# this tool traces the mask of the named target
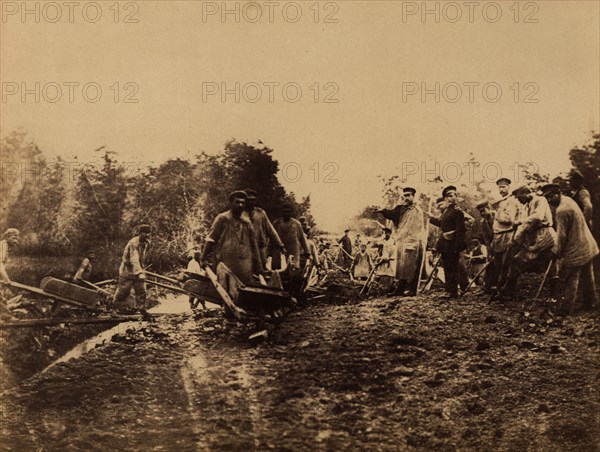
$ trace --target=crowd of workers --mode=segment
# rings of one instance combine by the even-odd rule
[[[478,204],[480,236],[467,251],[466,235],[475,220],[459,206],[459,192],[455,186],[446,186],[436,204],[440,215],[420,209],[416,201],[416,189],[404,187],[402,202],[392,209],[376,210],[389,224],[382,226],[382,236],[365,241],[357,234],[353,245],[348,228],[335,243],[328,243],[314,236],[305,217],[295,218],[292,205],[284,205],[279,218],[272,223],[264,210],[257,205],[258,192],[250,189],[234,191],[229,197],[229,209],[216,217],[201,249],[194,249],[187,270],[199,274],[205,266],[223,262],[243,284],[252,285],[257,277],[284,268],[302,272],[309,264],[321,273],[336,268],[348,274],[351,279],[368,280],[373,276],[386,291],[395,296],[417,295],[424,273],[429,224],[439,228],[439,237],[435,246],[438,258],[429,271],[434,272],[440,263],[444,271],[446,296],[450,299],[459,297],[459,286],[464,293],[472,283],[467,275],[465,260],[467,255],[483,292],[491,294],[493,299],[504,300],[514,297],[520,275],[531,270],[545,269],[544,280],[552,290],[556,290],[562,281],[564,288],[561,295],[560,313],[568,314],[573,307],[580,291],[585,309],[598,305],[592,261],[600,252],[591,231],[593,208],[589,191],[583,185],[583,177],[576,169],[569,174],[570,191],[566,194],[564,187],[554,183],[541,186],[538,194],[526,185],[511,186],[510,179],[502,178],[496,182],[500,199],[494,202],[485,201]],[[137,234],[124,247],[113,304],[117,305],[125,300],[133,289],[138,307],[145,312],[146,304],[145,263],[152,227],[144,223],[137,228]],[[19,230],[10,227],[4,234],[0,246],[0,278],[6,282],[11,281],[5,269],[9,249],[19,243]],[[73,278],[74,282],[89,280],[95,255],[91,251],[82,262]],[[192,297],[190,303],[193,308],[203,301]]]

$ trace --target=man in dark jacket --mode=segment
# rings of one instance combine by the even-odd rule
[[[441,228],[441,233],[436,246],[437,251],[441,253],[446,282],[445,282],[448,298],[458,298],[459,268],[459,259],[461,251],[466,250],[465,237],[466,229],[464,212],[458,208],[457,203],[458,199],[457,192],[457,188],[453,186],[449,186],[444,189],[442,193],[446,206],[445,210],[440,218],[430,218],[431,223]]]
[[[346,229],[343,236],[338,240],[339,245],[340,243],[341,248],[339,256],[338,261],[341,267],[345,269],[349,269],[352,263],[352,243],[350,238],[348,234],[350,229]]]

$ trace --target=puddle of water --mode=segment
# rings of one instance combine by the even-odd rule
[[[93,349],[97,346],[111,340],[114,335],[125,331],[128,329],[136,329],[142,326],[146,322],[137,321],[135,322],[127,322],[121,323],[93,337],[78,344],[68,352],[56,360],[44,369],[41,373],[45,372],[56,365],[79,357]],[[187,295],[178,295],[176,296],[168,296],[155,307],[147,311],[151,314],[164,314],[162,315],[191,313]],[[216,309],[220,306],[207,301],[206,305],[208,309]]]
[[[116,334],[120,332],[125,331],[129,328],[135,328],[140,325],[141,322],[126,322],[117,325],[109,330],[104,331],[92,338],[78,344],[68,352],[56,360],[40,372],[44,373],[56,365],[60,363],[69,361],[70,359],[77,358],[81,356],[94,348],[98,345],[102,344],[109,340]]]

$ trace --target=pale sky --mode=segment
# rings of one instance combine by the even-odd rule
[[[28,2],[30,9],[39,8],[39,24],[34,13],[21,18],[22,2],[2,2],[0,73],[2,84],[0,130],[2,137],[19,127],[25,129],[47,155],[84,161],[98,157],[91,151],[103,145],[119,153],[119,160],[157,163],[173,157],[191,157],[201,151],[217,153],[230,138],[256,143],[259,139],[274,150],[274,157],[290,171],[281,184],[301,197],[311,193],[314,214],[321,229],[338,230],[367,204],[382,204],[378,174],[393,175],[432,159],[462,164],[470,151],[484,163],[497,163],[509,177],[512,162],[535,162],[543,172],[554,174],[569,169],[567,150],[588,140],[591,130],[600,130],[600,3],[596,1],[554,1],[520,2],[518,19],[513,1],[499,2],[502,17],[492,24],[496,11],[490,2],[477,2],[471,22],[464,2],[449,3],[427,2],[429,8],[440,10],[439,24],[432,13],[421,20],[420,11],[402,18],[413,8],[421,8],[422,2],[370,1],[319,2],[319,21],[315,21],[316,2],[279,2],[269,23],[268,3],[260,2],[264,17],[252,24],[257,9],[239,1],[240,19],[220,15],[221,2],[181,1],[122,2],[116,24],[114,1],[98,2],[103,16],[94,24],[95,6],[80,1],[69,22],[69,7],[58,1],[61,11],[47,2]],[[230,93],[222,103],[220,94],[203,96],[203,86],[220,89],[222,84],[235,92],[235,83],[240,82],[240,102]],[[97,103],[85,101],[81,87],[89,82],[99,85],[103,91]],[[432,91],[423,102],[419,93],[409,96],[406,90],[423,86]],[[35,83],[40,82],[38,103],[32,93],[21,99],[22,84],[35,92]],[[303,95],[297,103],[286,101],[295,95],[293,86],[300,86]],[[324,183],[325,176],[333,171],[335,183]],[[462,17],[452,24],[457,11],[454,5],[461,7]],[[128,93],[139,103],[123,103]],[[73,82],[73,101],[69,102],[69,82]],[[439,102],[435,102],[435,83],[439,83]],[[138,23],[123,23],[128,13]],[[303,14],[297,23],[291,22],[299,10]],[[269,102],[269,83],[273,88],[273,102]],[[257,96],[256,85],[262,86],[262,97]],[[492,102],[498,86],[503,92]],[[89,98],[96,94],[92,86],[87,92]],[[338,23],[324,23],[326,15]],[[324,103],[328,95],[338,103]],[[63,88],[59,99],[55,83]],[[236,8],[236,2],[227,2],[230,9]],[[115,103],[116,82],[120,96]],[[474,99],[469,102],[469,85]]]

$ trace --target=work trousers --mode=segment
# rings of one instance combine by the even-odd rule
[[[441,253],[442,256],[443,266],[445,277],[445,290],[452,296],[458,296],[459,272],[459,263],[460,253],[456,251],[446,251]],[[464,271],[466,277],[466,268]]]
[[[136,304],[138,308],[146,309],[146,289],[145,280],[138,278],[131,278],[119,277],[117,288],[113,299],[113,303],[123,302],[129,295],[133,287],[133,289],[135,294]]]
[[[564,268],[565,274],[565,285],[562,299],[565,307],[570,308],[575,304],[579,290],[581,289],[584,307],[590,307],[597,303],[598,301],[593,270],[593,262],[591,259],[588,263],[581,266],[571,267]]]

